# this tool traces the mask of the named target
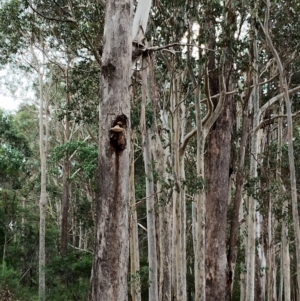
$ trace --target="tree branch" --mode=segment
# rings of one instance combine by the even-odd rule
[[[284,95],[284,93],[281,93],[272,98],[265,104],[261,107],[258,114],[260,119],[261,114],[272,105],[277,101],[281,99]],[[300,91],[300,85],[292,89],[288,90],[288,94],[291,95]]]
[[[31,1],[27,1],[28,4],[33,11],[38,15],[43,18],[47,20],[59,22],[68,22],[77,24],[76,20],[72,19],[73,18],[62,19],[51,17],[49,17],[44,15],[40,12],[34,8],[30,2]]]

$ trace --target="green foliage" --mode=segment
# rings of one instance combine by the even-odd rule
[[[71,251],[68,255],[63,257],[58,255],[54,256],[51,259],[47,267],[48,282],[49,292],[46,299],[53,300],[86,300],[89,284],[89,280],[92,262],[92,254],[80,251]]]
[[[148,299],[148,289],[150,285],[149,278],[148,280],[149,272],[149,266],[142,263],[142,265],[139,271],[136,272],[136,274],[133,274],[129,275],[128,287],[129,285],[129,288],[131,284],[134,283],[139,286],[140,286],[141,294],[141,299],[147,301]]]
[[[14,125],[13,117],[12,115],[4,112],[0,110],[0,142],[3,147],[4,143],[7,147],[13,148],[17,150],[27,157],[31,154],[30,148],[29,148],[27,139],[19,132],[18,131],[15,124]]]
[[[28,28],[28,23],[26,19],[26,11],[23,9],[25,8],[21,1],[17,0],[12,0],[8,1],[1,1],[0,6],[0,64],[4,64],[11,60],[11,57],[19,52],[19,50],[27,46],[28,46],[29,39],[25,38],[24,34]]]
[[[72,168],[75,172],[78,168],[82,170],[86,179],[94,179],[95,173],[97,166],[97,161],[98,153],[97,146],[92,144],[81,141],[71,141],[63,145],[57,146],[51,151],[51,162],[58,162],[71,155],[75,153],[75,157],[72,161]]]
[[[31,154],[31,151],[27,140],[17,129],[14,122],[12,115],[9,114],[2,111],[0,111],[0,187],[10,188],[16,189],[20,188],[20,179],[25,176],[26,170],[26,165]]]
[[[186,185],[188,194],[193,195],[204,189],[205,185],[205,180],[201,177],[199,177],[194,174],[192,174],[188,173],[186,179],[183,183],[183,185]]]
[[[13,298],[12,300],[33,301],[38,300],[36,290],[29,287],[25,287],[21,285],[20,286],[20,281],[23,275],[22,275],[18,272],[12,268],[7,267],[7,266],[4,261],[4,264],[0,265],[0,298],[3,298],[4,295],[9,296]],[[0,299],[3,300],[11,300],[9,299]]]

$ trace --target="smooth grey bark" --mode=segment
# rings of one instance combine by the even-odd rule
[[[135,192],[134,179],[134,145],[135,133],[133,130],[132,132],[130,164],[130,234],[129,232],[130,240],[130,255],[131,291],[131,297],[132,301],[141,301],[141,293],[140,280],[138,274],[140,269],[139,256],[139,251],[138,228],[138,224],[136,206]]]
[[[132,18],[132,0],[111,0],[106,2],[106,11],[104,33],[103,39],[104,43],[102,58],[101,91],[102,96],[100,101],[99,112],[99,191],[97,203],[97,212],[95,246],[89,295],[89,301],[107,300],[112,301],[126,301],[128,297],[128,286],[127,282],[128,270],[129,242],[129,189],[130,153],[130,87],[132,40],[131,34]],[[122,130],[115,131],[116,127]]]
[[[151,143],[153,146],[153,164],[158,176],[155,183],[156,187],[155,195],[156,207],[158,214],[156,218],[157,248],[158,266],[158,295],[159,301],[171,301],[172,299],[171,287],[172,275],[172,229],[173,225],[172,216],[172,212],[173,204],[171,199],[172,197],[173,190],[168,181],[172,176],[170,172],[170,136],[168,135],[169,125],[168,121],[170,114],[166,105],[166,98],[157,98],[158,86],[155,77],[155,58],[154,53],[148,60],[149,83],[151,83],[153,97],[150,100],[153,108],[160,108],[160,110],[155,110],[155,114],[153,114],[153,133]]]
[[[256,236],[256,205],[257,201],[254,195],[250,195],[248,201],[247,231],[246,256],[246,265],[247,269],[246,280],[246,292],[245,290],[246,297],[245,301],[254,301],[255,289],[255,266]],[[253,86],[254,84],[253,91],[251,97],[251,102],[253,106],[253,128],[257,127],[259,123],[259,97],[258,76],[257,72],[258,68],[257,62],[258,56],[257,42],[254,38],[253,45],[253,57],[254,55],[253,64]],[[251,147],[250,170],[250,178],[254,180],[257,178],[257,166],[258,144],[258,136],[257,131],[253,131],[251,137]],[[256,184],[254,183],[253,191],[256,191]]]
[[[144,162],[146,181],[146,199],[147,221],[148,254],[149,272],[149,300],[158,300],[158,261],[156,241],[156,231],[155,196],[153,172],[152,162],[153,162],[152,136],[154,135],[151,125],[147,124],[146,119],[146,104],[151,101],[153,97],[152,93],[153,91],[153,76],[147,67],[151,62],[152,57],[147,58],[143,56],[142,63],[142,95],[141,118],[142,145]]]
[[[69,183],[70,169],[70,165],[69,154],[67,153],[63,163],[63,192],[61,208],[61,253],[63,256],[67,254],[68,240],[68,220],[69,208],[70,190]],[[65,116],[65,143],[68,143],[70,139],[70,122],[68,116]],[[69,102],[69,95],[67,95],[67,102]]]
[[[281,249],[281,259],[280,288],[278,300],[282,300],[282,292],[284,292],[284,300],[291,300],[290,270],[290,263],[289,242],[288,231],[286,217],[288,210],[288,201],[289,200],[285,199],[283,205],[282,212],[282,216],[281,241],[282,248]],[[279,152],[277,153],[276,176],[278,182],[281,182],[281,173],[282,151],[282,136],[283,122],[282,118],[278,118],[278,146]],[[286,194],[286,190],[283,184],[282,184],[280,192],[282,195]],[[280,107],[280,114],[283,114],[284,110],[282,104]],[[280,198],[280,195],[277,197]]]
[[[132,31],[132,35],[133,39],[139,43],[141,43],[145,36],[151,6],[152,0],[139,0],[133,22]]]
[[[39,235],[39,290],[38,295],[39,301],[46,301],[46,275],[45,271],[46,261],[45,242],[46,228],[46,221],[47,199],[47,187],[46,189],[47,175],[46,171],[47,165],[47,157],[48,147],[47,143],[49,135],[48,116],[48,100],[45,94],[43,76],[44,78],[44,61],[45,57],[43,52],[42,55],[42,62],[40,63],[37,55],[34,50],[33,45],[30,45],[30,49],[34,59],[34,68],[38,75],[39,91],[39,139],[40,161],[40,168],[41,172],[40,185],[41,185],[39,206],[40,212]]]
[[[240,219],[239,221],[240,214],[240,210],[242,202],[242,197],[244,182],[244,175],[243,170],[245,159],[245,153],[248,134],[249,124],[249,119],[247,115],[246,109],[249,97],[250,97],[249,92],[245,100],[243,111],[242,129],[241,140],[239,146],[239,158],[236,175],[236,181],[235,194],[233,202],[233,210],[230,228],[228,259],[229,272],[228,279],[230,287],[230,295],[232,296],[233,285],[235,274],[235,270],[237,258],[238,245],[239,237],[239,233]]]

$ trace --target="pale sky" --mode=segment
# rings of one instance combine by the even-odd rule
[[[18,107],[22,100],[18,98],[14,99],[11,97],[5,96],[1,94],[0,95],[0,108],[3,109],[13,111],[15,111],[19,108]]]

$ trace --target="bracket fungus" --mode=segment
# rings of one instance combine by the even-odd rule
[[[117,122],[117,124],[109,130],[112,130],[110,131],[117,132],[122,132],[123,130],[122,126],[121,128],[122,123],[121,122]]]

